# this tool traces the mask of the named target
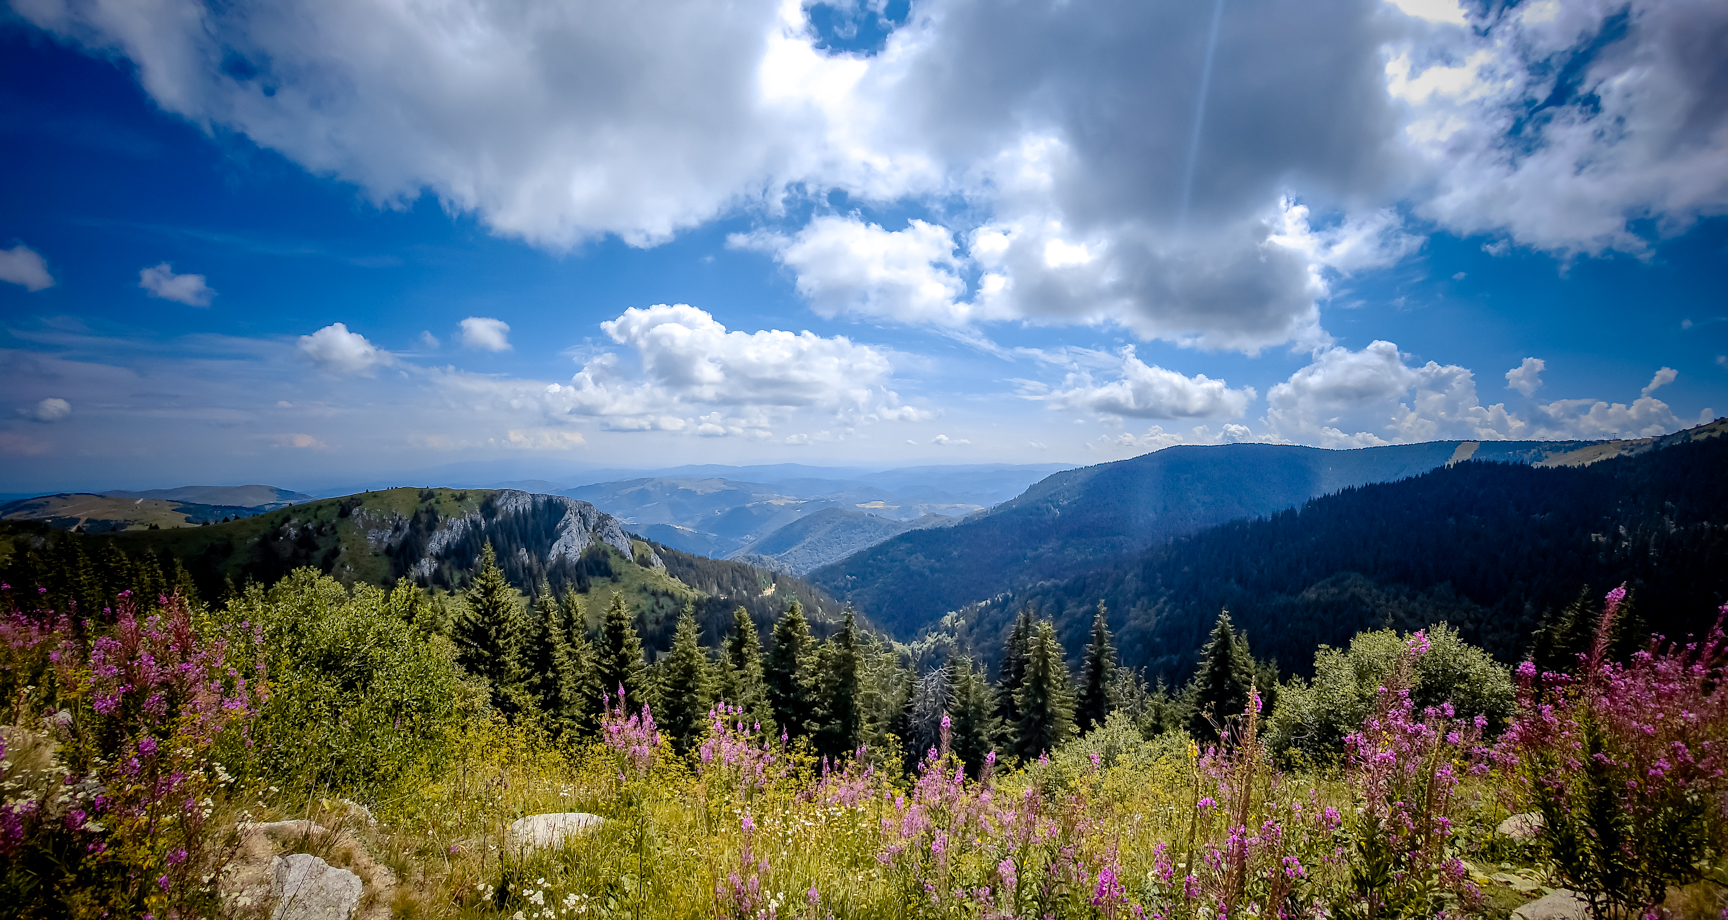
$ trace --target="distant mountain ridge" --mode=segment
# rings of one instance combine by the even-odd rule
[[[1028,585],[961,608],[932,627],[932,632],[993,661],[1016,612],[1027,607],[1054,619],[1071,658],[1081,654],[1097,603],[1106,604],[1122,662],[1177,681],[1186,679],[1219,611],[1226,608],[1258,654],[1301,672],[1320,643],[1342,646],[1358,630],[1386,626],[1408,631],[1445,621],[1507,662],[1528,654],[1534,629],[1581,594],[1595,602],[1616,584],[1629,584],[1639,643],[1653,631],[1677,639],[1707,629],[1728,597],[1728,439],[1720,421],[1684,437],[1555,465],[1461,462],[1408,479],[1349,488],[1265,518],[1236,520],[1182,537],[1070,578]]]
[[[1482,442],[1446,441],[1345,450],[1262,444],[1173,447],[1125,460],[1056,473],[1031,486],[1020,496],[944,529],[907,532],[810,573],[811,581],[859,608],[893,634],[906,638],[960,607],[1042,581],[1067,578],[1167,540],[1236,519],[1264,517],[1345,488],[1412,477],[1463,460],[1580,466],[1614,455],[1651,450],[1660,443],[1715,437],[1724,432],[1725,420],[1658,439],[1617,442]]]
[[[617,518],[569,497],[517,491],[401,488],[309,501],[250,517],[207,526],[90,534],[54,532],[36,520],[0,523],[0,573],[13,584],[32,584],[34,560],[72,549],[83,565],[98,564],[110,546],[130,557],[170,560],[182,565],[202,596],[214,601],[249,581],[271,583],[297,568],[311,566],[342,581],[389,585],[404,577],[438,590],[462,590],[476,569],[483,547],[490,543],[510,583],[531,596],[545,585],[558,594],[568,590],[587,595],[590,618],[597,618],[616,593],[640,614],[639,625],[650,650],[669,647],[672,621],[687,603],[695,609],[706,641],[715,642],[730,629],[733,609],[741,605],[766,630],[794,599],[802,601],[819,635],[842,620],[841,604],[796,578],[740,563],[699,558],[634,537]],[[62,594],[75,589],[60,585],[51,590]],[[100,603],[99,593],[81,603]]]

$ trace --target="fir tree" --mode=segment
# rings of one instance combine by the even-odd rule
[[[950,662],[950,681],[951,751],[965,763],[968,773],[975,778],[979,775],[988,753],[994,749],[995,728],[991,713],[994,701],[987,680],[969,657],[959,657]]]
[[[527,628],[521,656],[522,682],[533,707],[543,714],[550,715],[562,710],[561,687],[556,661],[558,646],[564,641],[562,615],[547,583],[543,581],[538,595],[529,610]]]
[[[1023,759],[1033,759],[1055,749],[1073,734],[1073,691],[1062,647],[1051,622],[1047,620],[1037,624],[1026,645],[1025,661],[1021,684],[1015,698],[1019,716],[1015,734],[1015,753]]]
[[[775,734],[775,724],[765,685],[761,648],[758,634],[746,608],[739,605],[735,610],[733,631],[724,645],[721,666],[721,698],[742,710],[745,719],[761,726],[766,733]]]
[[[1081,685],[1076,714],[1079,731],[1084,734],[1103,724],[1111,709],[1110,684],[1115,676],[1117,657],[1109,631],[1105,605],[1100,601],[1094,618],[1091,641],[1088,646],[1083,666]]]
[[[710,701],[710,688],[708,660],[700,645],[700,637],[692,605],[687,602],[677,623],[671,649],[663,665],[663,703],[655,714],[657,722],[669,733],[678,752],[687,753],[701,734]]]
[[[1219,739],[1219,729],[1235,722],[1246,709],[1250,686],[1255,677],[1255,666],[1244,639],[1234,631],[1227,610],[1219,615],[1209,640],[1200,653],[1200,668],[1193,681],[1193,709],[1189,725],[1190,734],[1203,742],[1213,742]]]
[[[479,567],[466,594],[467,608],[456,623],[453,638],[457,647],[458,661],[468,672],[484,679],[489,686],[494,707],[507,714],[514,714],[518,707],[513,692],[520,676],[519,657],[526,630],[525,618],[511,587],[498,565],[491,544],[483,546]]]
[[[1014,625],[1005,641],[997,688],[995,716],[1002,730],[1012,734],[1019,721],[1017,697],[1023,678],[1028,644],[1032,637],[1035,626],[1030,608],[1023,608],[1016,618]]]
[[[832,757],[852,752],[858,743],[860,728],[860,660],[859,635],[854,611],[848,606],[842,628],[822,645],[817,656],[820,710],[816,735],[816,747],[819,753]]]
[[[641,640],[633,616],[626,607],[621,592],[613,594],[602,624],[596,651],[596,669],[602,693],[616,696],[622,689],[631,708],[638,709],[647,700],[650,683]]]
[[[815,652],[812,634],[799,602],[794,600],[773,631],[774,644],[763,667],[769,700],[776,723],[783,733],[791,737],[798,737],[808,733],[813,719]]]

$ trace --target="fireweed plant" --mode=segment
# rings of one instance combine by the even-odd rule
[[[1627,590],[1624,585],[1607,594],[1592,651],[1581,656],[1578,674],[1540,673],[1529,660],[1517,668],[1518,712],[1496,753],[1518,807],[1538,812],[1544,819],[1537,840],[1563,884],[1585,896],[1595,918],[1655,918],[1669,888],[1705,879],[1728,845],[1728,693],[1721,688],[1728,675],[1728,647],[1723,630],[1728,604],[1702,642],[1671,643],[1658,636],[1623,664],[1608,660],[1607,651]]]
[[[210,819],[232,778],[221,758],[244,759],[248,725],[267,694],[263,659],[251,653],[260,640],[251,623],[203,627],[180,596],[164,597],[148,612],[127,592],[99,616],[76,620],[50,611],[10,612],[0,622],[0,681],[10,722],[3,735],[5,802],[0,807],[0,900],[18,906],[20,916],[143,916],[160,918],[205,915],[215,906],[214,874],[224,861],[223,832]],[[248,659],[260,662],[243,670],[235,665]]]

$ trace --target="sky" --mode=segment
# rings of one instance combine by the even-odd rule
[[[1106,462],[1181,443],[1260,441],[1342,448],[1439,439],[1587,439],[1665,434],[1728,411],[1728,6],[1717,0],[1544,0],[1507,5],[1449,0],[861,0],[705,3],[686,0],[252,0],[8,0],[0,30],[0,492],[257,482],[303,488],[466,464],[555,479],[582,469],[773,463],[853,466]]]

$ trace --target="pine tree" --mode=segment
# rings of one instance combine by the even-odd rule
[[[776,723],[783,733],[795,738],[809,733],[814,714],[814,671],[816,666],[814,640],[800,603],[794,600],[772,633],[774,644],[766,659],[764,674],[769,700]]]
[[[602,625],[596,652],[596,667],[602,693],[616,696],[622,688],[628,703],[633,710],[648,701],[649,677],[641,640],[632,614],[626,609],[621,592],[613,595]]]
[[[541,713],[549,716],[562,709],[561,688],[556,660],[558,647],[563,641],[562,615],[547,583],[542,581],[540,591],[528,612],[528,622],[520,660],[523,686],[531,705]]]
[[[1216,742],[1219,738],[1219,729],[1233,723],[1245,711],[1255,667],[1245,640],[1234,631],[1227,611],[1222,611],[1219,616],[1211,636],[1200,654],[1200,668],[1193,681],[1194,707],[1189,726],[1192,735],[1203,742]]]
[[[1011,736],[1019,723],[1017,696],[1023,679],[1028,644],[1032,637],[1035,625],[1030,608],[1023,608],[1017,617],[1014,626],[1005,641],[997,688],[995,716],[1002,730]],[[1014,742],[1011,737],[1006,740],[1011,748]]]
[[[961,656],[951,661],[949,665],[952,691],[950,695],[951,737],[951,751],[965,763],[968,773],[975,778],[979,775],[988,754],[994,747],[995,728],[991,714],[993,700],[990,688],[983,674],[968,657]]]
[[[498,566],[492,546],[488,542],[483,548],[479,567],[466,594],[467,607],[456,623],[453,638],[457,647],[458,661],[467,672],[484,679],[490,688],[494,707],[511,716],[520,708],[513,693],[520,677],[519,655],[526,633],[525,616],[516,600],[514,591]]]
[[[687,753],[701,734],[710,701],[709,668],[707,658],[700,645],[700,637],[692,605],[687,602],[675,628],[672,647],[663,664],[663,704],[656,713],[656,720],[671,736],[676,750],[680,753]]]
[[[1091,641],[1088,646],[1083,666],[1081,685],[1076,714],[1079,731],[1084,734],[1103,724],[1111,709],[1110,684],[1115,675],[1117,658],[1109,630],[1105,605],[1100,601],[1094,618]]]
[[[816,735],[816,748],[819,753],[832,757],[853,752],[858,742],[860,727],[860,663],[859,636],[854,612],[848,606],[842,628],[822,645],[817,656],[820,710]]]
[[[1055,749],[1073,734],[1073,691],[1062,647],[1051,622],[1047,620],[1037,624],[1027,643],[1023,677],[1015,699],[1019,714],[1015,742],[1015,753],[1023,759],[1033,759]]]
[[[772,709],[768,699],[764,675],[761,647],[757,632],[746,608],[740,606],[735,609],[733,631],[724,645],[721,666],[721,699],[741,709],[746,720],[759,725],[770,735],[777,734]]]

